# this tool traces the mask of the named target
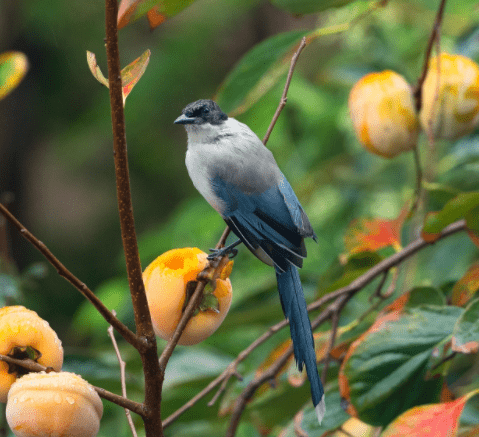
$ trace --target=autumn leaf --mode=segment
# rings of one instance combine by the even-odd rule
[[[453,288],[451,301],[453,305],[462,306],[466,304],[472,298],[479,288],[479,262],[474,264],[470,267],[462,278],[455,284]]]
[[[0,99],[3,98],[16,88],[25,75],[29,67],[28,60],[25,54],[20,52],[10,51],[0,54]]]
[[[402,227],[408,214],[408,209],[404,207],[399,215],[396,219],[383,219],[379,218],[373,219],[369,219],[363,218],[352,221],[347,230],[344,237],[344,244],[349,255],[367,251],[374,252],[380,249],[391,246],[397,251],[401,250],[400,236]]]
[[[118,12],[118,29],[122,28],[134,21],[148,14],[148,20],[151,28],[156,27],[168,18],[175,16],[195,0],[121,0]]]
[[[454,401],[450,402],[420,406],[412,408],[402,414],[390,424],[381,436],[384,437],[397,437],[401,436],[416,437],[423,437],[426,435],[437,437],[452,437],[457,435],[459,424],[459,420],[463,410],[468,400],[479,393],[479,390],[475,390]]]
[[[122,86],[123,102],[125,105],[126,98],[132,90],[144,73],[148,65],[151,53],[150,50],[146,50],[142,55],[123,68],[121,72]],[[88,50],[87,52],[87,63],[93,75],[100,83],[109,88],[109,83],[101,71],[96,59],[96,55]]]

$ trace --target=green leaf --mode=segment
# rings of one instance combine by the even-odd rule
[[[25,75],[29,67],[27,56],[20,52],[11,51],[0,54],[0,99],[3,98],[16,88]]]
[[[404,313],[388,313],[379,318],[360,341],[352,345],[340,371],[340,382],[342,395],[350,401],[359,418],[367,423],[379,426],[385,426],[401,413],[414,406],[436,401],[442,384],[440,379],[425,381],[424,377],[429,359],[435,346],[450,335],[458,318],[463,312],[462,308],[425,305],[416,308],[405,309]]]
[[[339,428],[350,416],[345,412],[341,405],[341,400],[337,386],[332,390],[328,390],[325,395],[326,403],[326,412],[321,425],[318,424],[317,415],[311,402],[309,402],[303,412],[302,416],[297,420],[296,418],[290,422],[290,423],[280,436],[287,437],[296,437],[299,435],[296,431],[297,427],[304,431],[308,437],[319,437],[324,435],[327,431]]]
[[[470,215],[467,217],[469,213],[477,211],[476,208],[479,208],[479,192],[469,192],[467,193],[462,193],[453,198],[452,200],[448,201],[442,210],[438,212],[429,213],[426,217],[422,233],[422,237],[429,242],[433,242],[444,228],[450,224],[462,218],[468,218],[473,228],[475,227],[476,223],[474,219],[474,215]]]
[[[405,304],[405,308],[412,308],[417,307],[424,304],[441,306],[446,304],[446,300],[443,293],[435,287],[422,286],[424,287],[416,287],[410,290],[407,303]]]
[[[427,191],[429,199],[434,202],[434,206],[438,209],[442,208],[447,202],[451,200],[459,194],[459,190],[437,183],[433,183],[425,181],[422,185],[425,190]]]
[[[123,278],[119,279],[114,279],[106,281],[95,290],[95,294],[106,306],[109,310],[115,310],[119,319],[125,321],[126,316],[131,313],[131,301],[126,279]],[[95,334],[95,338],[100,339],[104,342],[109,341],[106,331],[109,325],[93,306],[90,302],[84,302],[79,308],[74,316],[72,324],[72,328],[79,337],[84,338]]]
[[[214,98],[224,111],[228,113],[235,109],[244,102],[249,92],[257,85],[261,78],[267,74],[275,65],[278,69],[278,63],[282,67],[280,75],[288,70],[287,58],[286,54],[290,55],[293,47],[297,45],[302,37],[308,33],[304,30],[281,33],[269,38],[257,45],[246,54],[239,62],[223,83]],[[275,78],[269,89],[280,79]]]
[[[477,353],[479,350],[479,298],[470,303],[458,320],[454,328],[452,342],[452,350],[463,353]]]
[[[231,363],[232,357],[227,356],[203,349],[200,354],[195,348],[183,348],[175,351],[168,364],[165,374],[165,381],[164,388],[168,389],[173,386],[200,378],[217,376],[220,373],[224,371],[227,366]]]
[[[323,11],[329,8],[342,6],[349,3],[353,2],[354,0],[286,0],[270,0],[271,3],[277,7],[286,11],[293,14],[306,14]]]
[[[302,37],[304,36],[308,44],[319,37],[343,32],[349,29],[349,23],[316,29],[312,32],[302,31],[294,31],[278,34],[258,44],[243,57],[223,83],[214,98],[222,108],[226,112],[232,116],[236,116],[246,111],[265,94],[276,85],[289,69],[292,56],[299,46]]]

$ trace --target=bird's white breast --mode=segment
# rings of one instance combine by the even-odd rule
[[[225,208],[222,200],[217,197],[212,188],[209,170],[211,163],[208,163],[208,158],[211,159],[212,157],[208,150],[210,148],[207,144],[203,147],[188,148],[185,161],[189,175],[195,187],[210,205],[217,211],[222,214]]]

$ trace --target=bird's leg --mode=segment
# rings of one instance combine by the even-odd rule
[[[220,258],[226,255],[230,255],[229,257],[230,259],[234,258],[237,254],[238,251],[234,248],[240,244],[241,244],[241,240],[237,240],[237,241],[221,249],[208,249],[212,252],[207,258],[208,260],[212,260],[218,258]]]

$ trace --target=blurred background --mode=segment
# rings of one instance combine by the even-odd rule
[[[86,50],[94,52],[103,72],[107,72],[104,45],[104,6],[102,2],[23,2],[4,0],[0,3],[0,51],[17,50],[25,53],[31,66],[21,85],[0,103],[0,193],[11,192],[9,208],[53,253],[131,326],[133,318],[126,280],[117,212],[108,92],[91,75],[86,62]],[[361,217],[396,218],[415,187],[414,161],[411,152],[390,160],[366,153],[354,136],[346,105],[352,85],[367,72],[393,69],[414,84],[420,72],[438,1],[426,0],[397,0],[360,19],[349,31],[316,39],[303,51],[293,79],[286,107],[267,145],[292,185],[311,220],[320,244],[307,243],[309,254],[302,272],[308,302],[334,279],[344,247],[343,237],[351,220]],[[259,43],[276,34],[294,30],[310,31],[319,27],[350,22],[366,4],[358,2],[299,17],[263,0],[199,0],[152,32],[144,18],[120,30],[121,65],[126,65],[149,48],[152,56],[146,72],[128,98],[125,111],[133,203],[143,269],[162,252],[177,247],[196,246],[206,251],[215,245],[224,228],[222,220],[196,192],[185,169],[186,133],[172,122],[189,101],[213,97],[238,61]],[[92,383],[119,392],[117,363],[106,332],[107,326],[70,284],[60,277],[25,240],[10,228],[8,233],[13,261],[20,274],[3,288],[2,305],[18,303],[38,312],[57,332],[65,345],[65,369],[79,373]],[[262,265],[243,248],[235,261],[232,278],[234,295],[232,309],[221,328],[207,341],[193,348],[178,347],[170,364],[163,407],[166,417],[218,375],[236,355],[282,316],[273,271]],[[398,285],[399,293],[415,284],[438,286],[461,277],[478,251],[465,235],[457,235],[424,252],[407,264]],[[439,141],[431,152],[424,137],[421,142],[425,175],[460,189],[479,189],[479,137],[474,133],[454,143]],[[479,11],[474,1],[448,3],[442,29],[441,49],[479,60]],[[218,407],[208,408],[203,400],[198,406],[184,414],[168,435],[218,435],[228,417],[216,420]],[[285,82],[283,78],[238,118],[263,137],[276,108]],[[142,400],[141,363],[132,349],[121,343],[123,357],[127,362],[129,396]],[[121,408],[107,405],[100,435],[129,435]],[[254,353],[241,370],[250,374],[288,332],[283,332]],[[238,435],[259,435],[258,426],[244,424]],[[414,226],[403,233],[403,245],[417,236]],[[344,313],[349,320],[357,316],[355,305],[361,306],[360,299]]]

